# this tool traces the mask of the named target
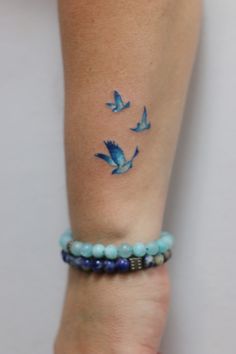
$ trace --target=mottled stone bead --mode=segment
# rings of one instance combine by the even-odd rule
[[[75,256],[80,256],[80,251],[82,246],[82,242],[77,241],[73,241],[70,247],[70,249],[71,253]]]
[[[59,240],[60,247],[64,250],[67,251],[67,247],[68,241],[69,243],[72,239],[72,233],[68,230],[64,232],[61,236]]]
[[[113,245],[109,245],[105,247],[105,256],[109,259],[116,259],[118,255],[118,253],[117,248]]]
[[[105,260],[104,261],[104,271],[108,273],[113,273],[116,269],[116,262],[112,260],[107,259]]]
[[[172,254],[171,250],[166,251],[163,255],[164,257],[164,262],[166,262],[171,258]]]
[[[92,248],[93,250],[92,244],[88,243],[83,243],[80,250],[80,254],[84,257],[87,257],[88,258],[92,256]]]
[[[83,257],[75,257],[74,262],[75,267],[79,269],[81,269],[83,264],[83,259],[84,261]]]
[[[133,251],[133,250],[132,246],[128,245],[130,244],[124,243],[122,244],[118,247],[118,255],[123,258],[128,258],[132,255]]]
[[[143,263],[144,263],[144,267],[147,268],[153,267],[156,263],[155,264],[155,260],[154,257],[150,255],[146,255],[144,258]]]
[[[92,264],[92,260],[88,258],[83,258],[82,262],[81,267],[84,271],[88,271],[91,270]]]
[[[138,257],[143,257],[146,253],[146,248],[144,244],[142,243],[136,243],[135,245],[134,243],[133,250],[133,254]]]
[[[103,269],[103,260],[99,259],[94,259],[92,260],[92,264],[91,266],[93,271],[96,272],[101,272]]]
[[[118,258],[116,261],[116,267],[118,271],[124,273],[122,272],[126,272],[129,271],[130,267],[130,263],[128,259],[124,258]]]
[[[146,244],[146,251],[148,255],[153,256],[157,254],[159,250],[159,246],[157,242],[153,241],[154,242],[150,242]]]
[[[154,257],[156,265],[159,266],[163,264],[165,260],[163,255],[161,254],[159,254]]]
[[[101,244],[96,244],[93,246],[92,253],[95,258],[100,258],[104,257],[105,251],[105,246]]]

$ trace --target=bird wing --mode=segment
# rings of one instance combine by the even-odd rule
[[[146,125],[147,125],[147,110],[145,106],[144,105],[144,109],[143,114],[141,120],[142,123]]]
[[[131,160],[132,160],[139,154],[139,150],[138,146],[137,146]]]
[[[114,91],[114,100],[117,106],[123,106],[124,104],[122,99],[121,96],[118,91]]]
[[[104,142],[109,152],[112,159],[118,166],[122,166],[123,165],[127,162],[123,151],[114,141],[106,141]]]
[[[115,162],[114,162],[110,156],[100,153],[96,153],[98,154],[95,154],[95,156],[102,159],[108,163],[109,165],[113,166],[117,166]]]

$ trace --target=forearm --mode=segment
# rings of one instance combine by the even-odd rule
[[[143,234],[152,237],[157,233],[161,225],[169,177],[179,129],[186,92],[196,44],[194,19],[196,15],[195,1],[148,1],[140,1],[138,5],[135,1],[108,2],[100,0],[96,5],[89,1],[70,1],[60,1],[65,65],[66,105],[65,131],[70,213],[74,232],[82,238],[93,238],[99,235],[134,237],[143,238]],[[95,161],[94,154],[104,148],[102,142],[107,139],[116,140],[129,154],[137,143],[140,148],[140,155],[135,168],[132,173],[121,178],[114,178],[100,161]],[[113,89],[118,89],[132,104],[130,110],[126,110],[119,116],[114,116],[105,106],[105,102],[112,99]],[[143,105],[147,105],[153,128],[146,134],[139,136],[128,132],[129,126],[134,125],[141,112]]]
[[[185,99],[197,42],[200,12],[200,2],[196,0],[166,1],[107,1],[103,0],[96,2],[81,0],[60,0],[60,10],[64,61],[65,65],[65,139],[68,193],[71,222],[74,236],[84,241],[94,242],[115,243],[125,240],[131,243],[152,240],[159,235],[161,227],[173,159],[179,132]],[[129,171],[123,174],[111,174],[112,167],[96,157],[96,153],[106,152],[103,141],[112,140],[119,144],[128,156],[132,156],[134,150],[138,145],[139,153]],[[125,100],[131,102],[130,108],[115,114],[104,104],[113,99],[112,93],[115,89],[122,93]],[[152,127],[141,134],[130,130],[138,121],[145,105]],[[66,308],[74,297],[72,288],[77,288],[72,282],[77,281],[77,275],[71,273]],[[81,285],[92,291],[93,283],[80,276]],[[168,283],[162,275],[166,271],[162,270],[156,279],[163,286]],[[101,306],[100,320],[110,314]],[[104,284],[100,283],[102,290],[108,280],[104,280]],[[120,294],[124,297],[125,293],[121,286]],[[130,315],[130,321],[135,319]],[[80,303],[80,312],[83,307]],[[103,303],[100,298],[99,305]]]

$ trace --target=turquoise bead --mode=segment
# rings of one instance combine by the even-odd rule
[[[67,246],[68,242],[72,240],[72,234],[70,230],[68,230],[64,232],[61,236],[59,242],[60,246],[63,250],[67,251]]]
[[[105,256],[109,259],[116,259],[118,255],[118,253],[117,248],[113,245],[109,245],[105,247]]]
[[[79,256],[81,255],[80,252],[82,246],[82,242],[77,241],[73,241],[72,245],[71,246],[71,253],[75,256]]]
[[[92,252],[93,248],[92,244],[88,243],[83,243],[81,247],[80,252],[83,257],[87,257],[88,258],[92,256]]]
[[[104,257],[105,249],[105,247],[101,244],[95,244],[93,247],[92,253],[95,258],[100,258]]]
[[[164,239],[166,244],[168,244],[168,249],[171,249],[173,247],[174,243],[174,238],[170,233],[166,232],[165,231],[165,235],[163,236],[163,240]]]
[[[124,243],[122,244],[118,247],[118,255],[123,258],[128,258],[132,255],[133,251],[133,250],[132,246],[128,245],[130,244]]]
[[[163,237],[158,240],[159,252],[162,253],[166,252],[169,248],[169,246],[168,242],[165,241],[165,237]]]
[[[146,251],[148,255],[153,256],[157,254],[159,250],[159,246],[157,242],[153,241],[154,242],[150,242],[146,244]]]
[[[139,257],[143,257],[146,253],[146,248],[144,244],[142,243],[136,243],[133,247],[133,252],[135,256]]]

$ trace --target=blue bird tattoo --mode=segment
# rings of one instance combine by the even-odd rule
[[[116,142],[112,141],[104,141],[104,143],[109,152],[110,156],[100,153],[95,154],[95,156],[102,159],[106,162],[111,166],[115,167],[116,168],[112,170],[112,174],[122,174],[126,172],[131,168],[133,167],[133,161],[138,154],[139,150],[137,146],[132,157],[130,160],[127,160],[123,151]]]
[[[130,128],[130,130],[137,132],[141,132],[145,130],[150,129],[151,125],[150,121],[149,123],[148,121],[147,114],[147,110],[145,106],[144,109],[140,122],[138,122],[135,128]]]
[[[112,112],[120,112],[125,109],[130,107],[130,102],[124,103],[121,97],[121,96],[118,91],[114,91],[114,103],[106,103],[106,106],[112,110]]]

